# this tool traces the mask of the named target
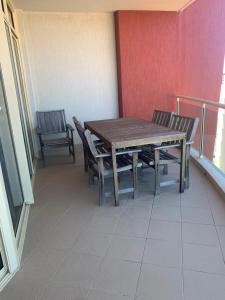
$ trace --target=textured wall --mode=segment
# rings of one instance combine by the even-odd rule
[[[225,26],[225,0],[197,0],[180,14],[179,23],[179,63],[178,92],[181,94],[204,98],[218,101],[220,97],[221,84],[225,51],[225,36],[224,32]],[[205,130],[206,134],[205,153],[212,160],[216,133],[217,123],[217,110],[208,107],[206,114],[206,125]],[[181,107],[183,113],[187,114],[200,115],[200,107],[184,104]]]
[[[173,109],[174,103],[174,94],[176,94],[177,62],[177,26],[178,14],[171,12],[117,12],[115,17],[116,21],[116,31],[118,66],[119,87],[120,113],[121,116],[137,116],[146,118],[150,118],[153,109],[157,107],[163,109]]]
[[[90,13],[77,13],[71,14],[61,13],[30,13],[22,12],[18,14],[20,32],[29,84],[31,104],[34,115],[36,110],[48,110],[61,108],[65,108],[68,120],[71,121],[72,116],[76,115],[81,121],[116,117],[118,113],[117,79],[116,68],[115,31],[114,30],[114,19],[112,14]]]

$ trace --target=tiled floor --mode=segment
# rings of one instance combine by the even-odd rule
[[[98,206],[97,185],[89,186],[87,182],[87,176],[83,171],[82,155],[75,166],[66,160],[56,164],[50,163],[47,168],[38,170],[35,187],[35,204],[31,211],[21,270],[0,296],[0,300],[146,300],[225,300],[225,202],[217,193],[212,186],[196,167],[191,166],[191,189],[180,195],[176,186],[161,191],[161,195],[157,197],[152,196],[152,185],[153,181],[152,172],[146,171],[140,177],[140,186],[139,197],[134,200],[129,196],[123,196],[120,207],[114,207],[111,199],[102,207]],[[177,170],[171,169],[169,173],[173,176]]]

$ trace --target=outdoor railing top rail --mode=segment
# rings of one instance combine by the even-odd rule
[[[190,100],[194,102],[205,104],[220,108],[225,109],[225,104],[224,104],[217,102],[206,99],[194,97],[187,96],[181,95],[177,95],[176,98],[179,99],[183,99]]]

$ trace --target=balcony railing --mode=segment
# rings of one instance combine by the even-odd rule
[[[197,134],[196,141],[193,147],[198,153],[199,158],[206,158],[209,160],[225,175],[225,104],[220,102],[210,101],[210,100],[186,96],[180,95],[176,95],[176,108],[178,114],[198,116],[200,120],[200,125]]]

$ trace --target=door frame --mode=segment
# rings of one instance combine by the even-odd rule
[[[5,276],[0,283],[0,291],[11,279],[19,269],[23,248],[29,213],[30,205],[34,203],[32,187],[28,165],[25,146],[23,136],[22,126],[20,120],[20,116],[15,84],[7,36],[5,26],[6,18],[4,12],[0,10],[0,35],[1,39],[0,46],[0,63],[5,93],[13,140],[14,140],[15,152],[18,164],[18,169],[24,197],[24,204],[16,237],[14,232],[6,193],[1,165],[0,162],[0,234],[2,238],[2,244],[3,248],[1,251],[5,257],[6,266],[7,270]]]

